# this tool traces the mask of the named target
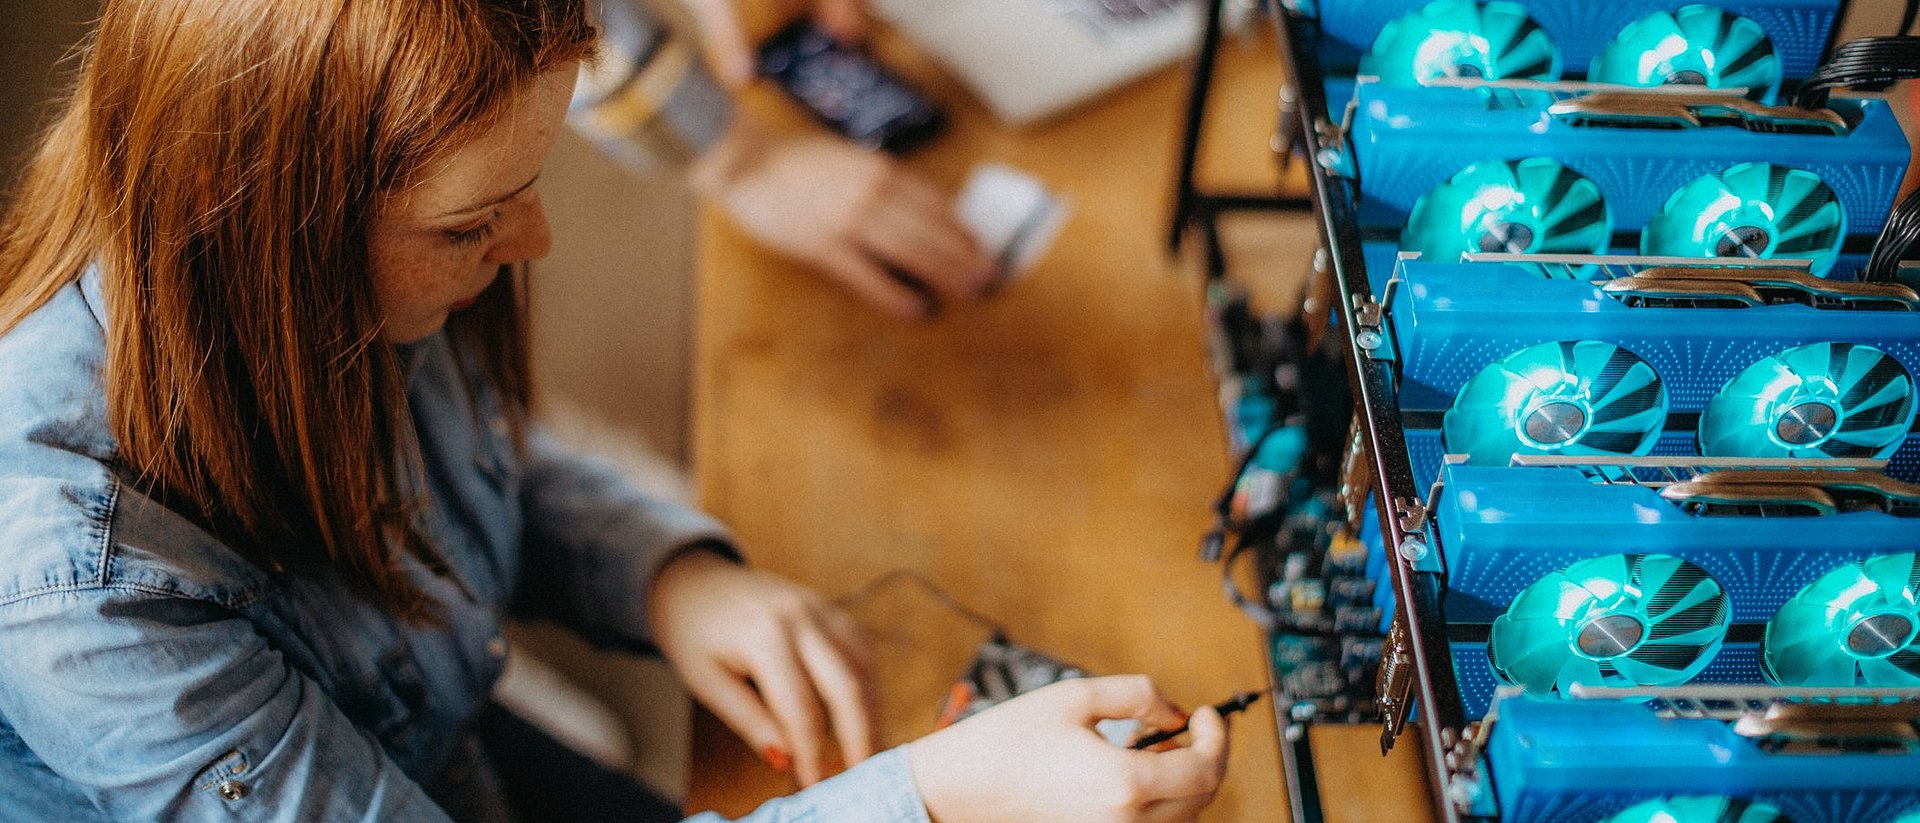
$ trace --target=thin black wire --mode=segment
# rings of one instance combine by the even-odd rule
[[[943,588],[918,570],[906,568],[895,568],[880,575],[853,590],[832,599],[834,605],[847,607],[869,599],[883,589],[899,581],[911,582],[953,612],[993,632],[995,637],[1005,638],[1006,634],[1003,624],[965,605]]]
[[[1909,34],[1917,15],[1920,15],[1920,0],[1907,0],[1902,19],[1895,34],[1902,35]]]

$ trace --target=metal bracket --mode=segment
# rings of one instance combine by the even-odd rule
[[[1385,307],[1370,297],[1358,297],[1354,304],[1354,344],[1364,351],[1368,358],[1379,360],[1390,359],[1381,352],[1387,345],[1387,338],[1383,328],[1385,313]]]
[[[1419,501],[1406,498],[1399,498],[1394,501],[1394,512],[1397,523],[1403,532],[1409,534],[1424,533],[1428,520],[1429,511],[1426,505]]]
[[[1381,746],[1383,755],[1390,751],[1396,739],[1405,728],[1416,674],[1415,661],[1410,648],[1410,635],[1403,625],[1407,615],[1403,612],[1396,616],[1383,646],[1383,654],[1376,678],[1376,703],[1382,722]]]
[[[1349,179],[1355,178],[1356,168],[1348,146],[1347,133],[1344,126],[1338,126],[1324,118],[1317,118],[1314,122],[1314,130],[1320,146],[1314,157],[1315,162],[1333,176]]]

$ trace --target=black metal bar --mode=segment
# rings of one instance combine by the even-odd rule
[[[1226,0],[1209,0],[1186,107],[1174,214],[1169,239],[1169,249],[1177,252],[1181,245],[1182,236],[1188,223],[1196,217],[1194,175],[1206,107],[1217,57],[1221,28],[1222,8]]]
[[[1282,758],[1287,770],[1290,810],[1294,823],[1322,823],[1324,819],[1313,756],[1311,737],[1312,722],[1292,721],[1289,710],[1282,713],[1280,729],[1282,736]]]
[[[1420,501],[1426,496],[1414,481],[1398,412],[1397,392],[1389,364],[1371,359],[1355,338],[1359,331],[1355,321],[1357,305],[1373,295],[1361,255],[1361,247],[1350,187],[1313,162],[1309,176],[1323,245],[1339,289],[1343,321],[1348,337],[1348,361],[1371,464],[1396,596],[1405,616],[1416,673],[1414,687],[1421,720],[1417,729],[1427,767],[1431,803],[1439,820],[1455,823],[1462,817],[1447,799],[1446,745],[1442,733],[1457,736],[1466,724],[1439,605],[1442,589],[1438,574],[1417,571],[1395,551],[1410,532],[1396,517],[1396,501]],[[1315,124],[1327,111],[1323,81],[1314,47],[1305,30],[1310,22],[1288,11],[1276,11],[1275,18],[1287,56],[1289,74],[1297,85],[1302,133],[1308,159],[1318,157],[1321,146]]]
[[[1168,246],[1171,251],[1178,252],[1182,245],[1185,229],[1197,223],[1208,233],[1210,243],[1217,235],[1217,219],[1220,213],[1230,211],[1257,211],[1308,210],[1312,204],[1308,198],[1280,194],[1277,185],[1274,194],[1210,193],[1199,191],[1195,180],[1197,160],[1204,128],[1205,114],[1217,63],[1225,0],[1209,0],[1185,110],[1184,127]],[[1288,122],[1287,111],[1282,107],[1279,111],[1278,124],[1283,128]],[[1210,258],[1218,259],[1220,253],[1217,244],[1207,252]],[[1278,164],[1280,173],[1287,167],[1284,154]]]

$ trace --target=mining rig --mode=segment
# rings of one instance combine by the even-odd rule
[[[1236,468],[1202,553],[1227,567],[1228,593],[1265,631],[1294,820],[1319,819],[1308,728],[1325,723],[1378,724],[1383,747],[1419,746],[1437,819],[1566,823],[1920,822],[1920,434],[1914,429],[1920,356],[1920,276],[1902,265],[1920,238],[1920,195],[1899,198],[1911,144],[1881,91],[1920,72],[1920,37],[1835,38],[1848,8],[1837,0],[1757,0],[1706,5],[1626,0],[1292,0],[1265,4],[1288,70],[1277,152],[1306,166],[1319,245],[1302,311],[1284,319],[1261,316],[1224,277],[1209,282],[1208,324]]]

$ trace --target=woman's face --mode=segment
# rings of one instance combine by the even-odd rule
[[[414,183],[385,197],[377,207],[369,233],[371,272],[385,340],[395,343],[414,342],[441,329],[449,313],[466,308],[498,276],[501,266],[537,259],[550,251],[551,235],[534,183],[562,125],[576,75],[576,65],[569,64],[543,74],[511,102],[499,122],[424,171]]]

